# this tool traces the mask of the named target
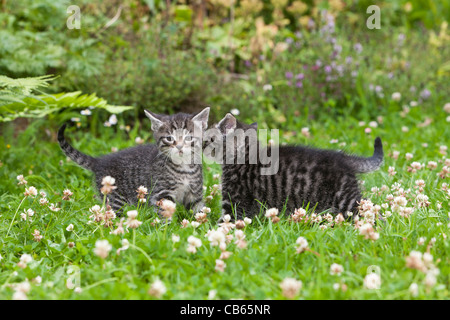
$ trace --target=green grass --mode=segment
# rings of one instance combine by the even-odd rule
[[[55,127],[46,134],[46,121],[36,121],[14,138],[14,125],[4,126],[0,144],[0,256],[0,299],[11,299],[15,293],[14,285],[29,280],[32,288],[25,295],[30,299],[153,299],[148,293],[151,284],[159,278],[167,289],[162,299],[207,299],[210,290],[217,290],[215,299],[284,299],[280,284],[287,276],[302,281],[303,285],[296,299],[446,299],[449,294],[450,249],[449,234],[449,194],[441,188],[450,180],[438,177],[449,155],[440,154],[440,147],[450,141],[449,124],[440,104],[426,112],[415,106],[404,119],[392,105],[385,113],[382,122],[368,134],[363,131],[367,126],[359,126],[359,119],[349,118],[316,120],[312,122],[300,121],[299,126],[290,129],[300,132],[301,127],[309,127],[312,136],[308,139],[300,134],[289,138],[290,143],[308,144],[323,148],[342,148],[349,152],[368,156],[372,153],[374,137],[381,136],[384,145],[385,161],[380,171],[362,175],[364,196],[380,206],[393,189],[376,194],[371,193],[371,187],[391,186],[398,181],[405,190],[411,187],[411,195],[415,193],[415,180],[422,179],[426,182],[424,192],[429,198],[430,206],[416,209],[408,219],[394,212],[385,222],[376,224],[379,240],[366,240],[352,224],[346,223],[321,230],[318,224],[290,223],[286,213],[280,212],[281,221],[275,225],[263,215],[254,219],[244,230],[248,247],[240,250],[233,241],[226,247],[232,254],[226,261],[225,272],[215,271],[215,264],[220,255],[219,247],[211,247],[205,235],[208,230],[216,229],[221,210],[220,196],[216,195],[207,205],[212,209],[207,222],[196,229],[192,227],[181,228],[181,219],[195,220],[193,215],[178,207],[172,224],[152,224],[157,214],[149,209],[139,209],[138,219],[143,222],[140,227],[118,236],[110,234],[111,229],[91,223],[89,208],[102,202],[96,198],[91,173],[66,160],[54,139]],[[112,147],[123,148],[133,145],[138,130],[129,133],[114,127],[102,129],[98,137],[79,129],[68,132],[74,146],[91,155],[109,153]],[[412,250],[425,252],[432,237],[436,242],[428,248],[439,274],[435,285],[426,288],[424,272],[406,267],[406,259]],[[28,182],[27,187],[34,186],[40,191],[46,191],[49,201],[62,210],[54,212],[39,204],[40,196],[23,199],[24,186],[17,185],[16,177],[22,173]],[[363,282],[371,265],[380,269],[381,285],[378,290],[364,288]],[[81,294],[66,288],[68,266],[79,267]],[[221,183],[212,176],[221,172],[218,164],[205,169],[206,197],[214,184]],[[104,260],[94,254],[95,242],[106,238],[113,247]],[[434,170],[424,168],[413,174],[406,169],[414,160],[426,165],[430,160],[439,163]],[[187,253],[187,238],[192,235],[202,240],[202,245],[195,254]],[[311,250],[298,254],[295,249],[298,236],[306,238]],[[30,254],[34,260],[21,269],[18,264],[22,254]],[[345,271],[339,276],[330,274],[330,266],[334,263],[342,265]],[[30,208],[35,211],[31,221],[24,221],[19,214]],[[68,187],[74,194],[69,201],[62,201],[62,191]],[[420,293],[414,298],[408,290],[412,283],[418,283]],[[117,255],[116,250],[122,247],[122,239],[128,239],[132,246]],[[32,233],[36,228],[44,236],[40,242],[33,241]],[[433,124],[423,127],[417,127],[427,117],[433,117]],[[346,291],[333,289],[335,283],[346,284]],[[388,176],[388,166],[395,166],[396,176]],[[390,156],[395,149],[401,153],[397,161]],[[142,128],[139,133],[146,139],[152,135]],[[172,234],[180,235],[180,243],[172,242]],[[417,244],[421,236],[427,238],[424,245]],[[414,154],[411,160],[404,159],[407,152]],[[65,230],[70,223],[75,226],[72,232]],[[33,281],[37,276],[43,280],[39,285]],[[402,126],[408,126],[409,132],[402,132]],[[330,144],[331,139],[339,139],[337,144]],[[149,123],[143,122],[143,128],[149,128]],[[73,249],[68,246],[69,242],[75,242]],[[407,205],[417,207],[414,200]]]

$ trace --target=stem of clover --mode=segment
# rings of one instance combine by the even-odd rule
[[[17,214],[23,202],[27,197],[26,195],[21,201],[16,211],[9,227],[7,233],[6,237],[8,236],[12,226],[15,220]]]

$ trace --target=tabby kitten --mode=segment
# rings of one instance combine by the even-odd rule
[[[309,208],[315,207],[315,212],[322,212],[327,210],[335,214],[342,213],[347,219],[347,212],[358,213],[358,203],[361,199],[361,193],[359,189],[356,174],[374,171],[379,168],[383,160],[383,150],[380,137],[375,139],[374,152],[372,157],[364,158],[330,150],[323,150],[300,146],[278,146],[278,171],[274,174],[262,176],[261,171],[268,164],[262,164],[260,158],[253,162],[247,161],[251,158],[249,152],[249,139],[236,140],[235,151],[245,151],[246,159],[245,164],[231,163],[225,161],[225,155],[231,151],[225,148],[225,140],[241,128],[246,134],[252,129],[256,135],[257,124],[248,125],[238,121],[230,113],[215,126],[222,133],[222,143],[225,150],[224,154],[222,182],[222,215],[229,214],[240,220],[243,216],[251,217],[259,214],[262,204],[266,209],[274,207],[281,210],[285,205],[288,212],[293,212],[296,208],[305,207],[309,204]],[[269,155],[275,153],[275,147],[264,148],[257,142],[258,152],[263,148],[263,154]]]
[[[191,208],[195,210],[202,207],[203,181],[201,155],[201,145],[202,133],[207,127],[209,112],[209,107],[195,115],[180,113],[172,115],[158,115],[146,110],[145,114],[150,120],[156,144],[147,144],[129,148],[96,158],[87,155],[75,149],[64,139],[65,124],[58,130],[58,140],[61,148],[68,157],[82,167],[94,172],[97,187],[100,191],[102,180],[106,175],[114,178],[116,188],[107,197],[109,205],[116,211],[120,210],[125,204],[134,204],[138,201],[137,196],[137,189],[141,186],[148,188],[147,204],[155,206],[157,201],[163,198],[181,204],[189,210]]]

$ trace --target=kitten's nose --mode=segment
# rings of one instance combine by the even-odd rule
[[[183,146],[182,144],[177,144],[176,147],[178,150],[181,150]]]

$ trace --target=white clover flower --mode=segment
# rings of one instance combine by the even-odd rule
[[[392,100],[396,101],[400,101],[401,99],[401,93],[397,92],[396,92],[392,94]]]
[[[431,271],[430,271],[426,273],[425,280],[424,279],[425,285],[429,288],[435,286],[435,285],[437,282],[437,280],[435,272]]]
[[[234,235],[235,236],[237,240],[244,240],[246,236],[245,235],[243,231],[241,230],[235,230]]]
[[[200,223],[196,221],[193,221],[190,223],[193,228],[195,229],[199,227],[200,225]]]
[[[298,237],[296,241],[297,247],[296,251],[298,252],[296,253],[301,253],[308,249],[308,241],[303,237]]]
[[[127,214],[128,218],[131,219],[136,219],[138,214],[138,211],[136,210],[130,210],[132,211],[128,211]]]
[[[118,187],[114,186],[115,182],[115,180],[113,177],[109,176],[104,176],[101,183],[103,185],[100,191],[101,191],[102,194],[108,194],[112,192],[112,191]]]
[[[33,260],[31,255],[27,254],[23,254],[20,259],[20,262],[24,263],[27,264],[25,263],[29,263]]]
[[[21,291],[15,291],[12,297],[12,300],[28,300],[28,298],[27,298],[26,294]]]
[[[192,236],[189,236],[187,240],[188,244],[193,246],[196,247],[201,247],[202,243],[200,239],[195,237],[195,236],[190,235]]]
[[[210,241],[210,245],[213,246],[218,246],[223,243],[225,242],[225,234],[221,231],[215,230],[211,230],[211,232],[209,232],[208,240]]]
[[[298,294],[302,287],[302,281],[294,279],[295,278],[286,278],[280,283],[280,287],[282,290],[282,295],[287,298],[290,299],[294,299]]]
[[[277,216],[279,212],[277,208],[271,208],[267,210],[266,209],[265,217],[270,218]]]
[[[365,288],[373,290],[374,289],[379,289],[381,284],[381,280],[380,276],[376,273],[368,273],[364,279],[364,286]]]
[[[409,291],[412,297],[417,297],[419,293],[419,288],[417,284],[416,283],[412,283],[409,288]]]
[[[37,195],[37,189],[33,186],[28,187],[30,188],[25,188],[25,190],[24,194],[27,198],[29,196],[33,197]]]
[[[330,274],[332,275],[336,275],[340,276],[344,270],[343,266],[339,264],[333,263],[330,267]]]
[[[159,299],[160,298],[166,293],[166,288],[164,284],[161,280],[157,279],[152,284],[148,292],[148,294],[155,297]]]
[[[109,252],[112,250],[112,246],[113,245],[109,244],[108,240],[97,240],[95,246],[94,253],[98,256],[104,259],[108,256]]]
[[[70,232],[71,231],[73,231],[74,227],[74,225],[73,224],[69,224],[66,229],[66,230]]]
[[[180,241],[180,236],[175,234],[172,234],[172,242],[177,243]]]
[[[216,263],[215,270],[220,272],[224,272],[225,268],[226,268],[226,264],[223,260],[219,259],[216,259],[215,261]]]

